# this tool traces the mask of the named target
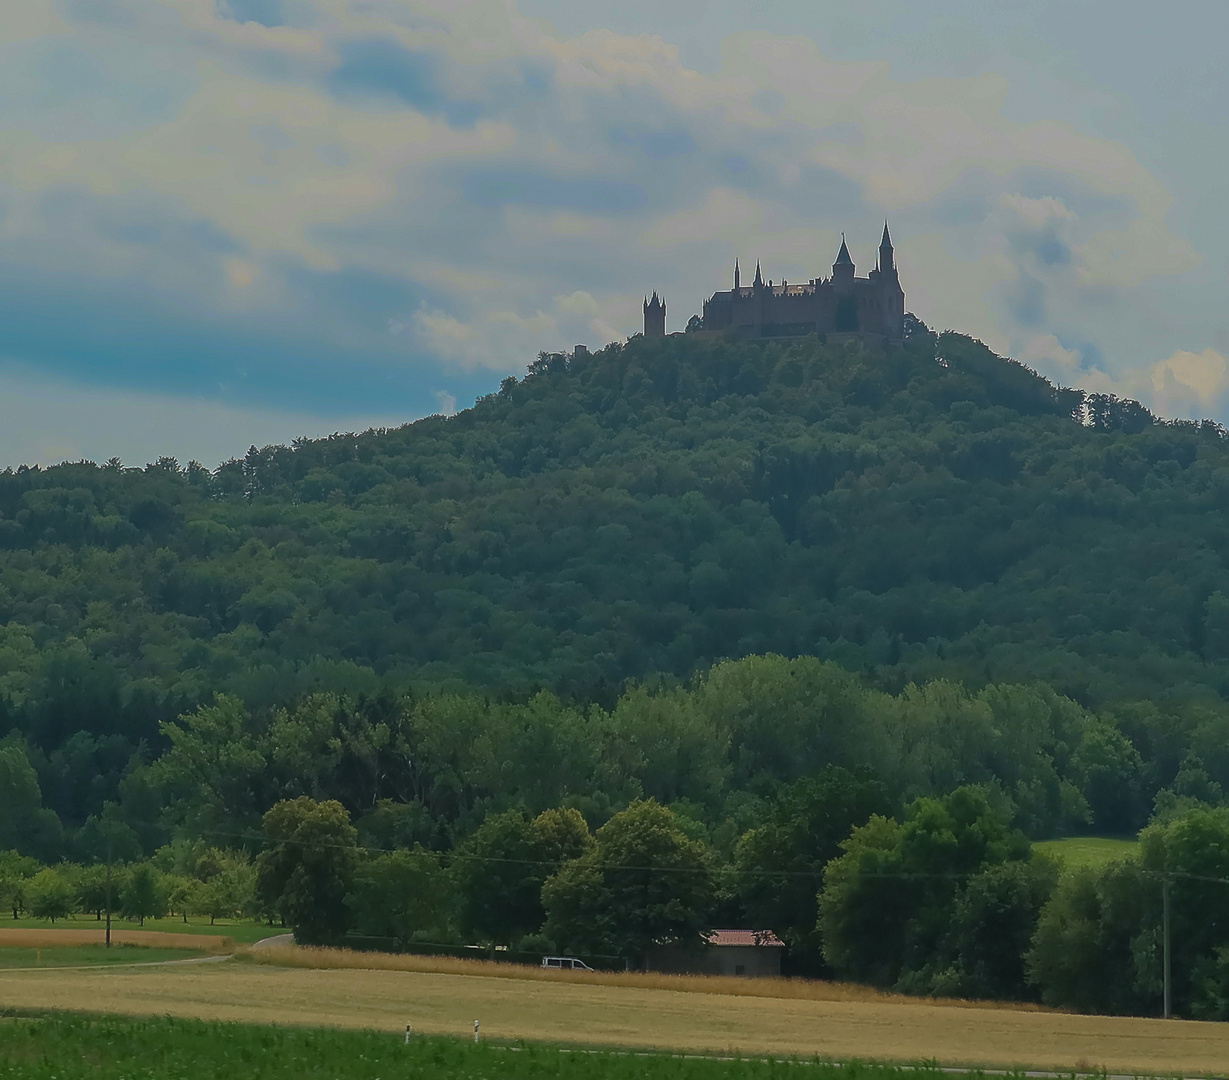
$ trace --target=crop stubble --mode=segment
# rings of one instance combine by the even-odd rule
[[[371,970],[314,970],[231,963],[213,966],[97,972],[24,971],[0,974],[0,1006],[186,1017],[402,1031],[408,1021],[421,1033],[466,1035],[477,1017],[485,1037],[649,1048],[908,1061],[931,1059],[947,1063],[1058,1068],[1100,1066],[1111,1071],[1208,1075],[1229,1072],[1229,1024],[1086,1016],[1006,1009],[988,1010],[919,1002],[825,1001],[745,997],[651,989],[508,980],[483,976]]]

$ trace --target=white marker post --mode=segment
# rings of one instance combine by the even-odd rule
[[[411,1042],[411,1024],[407,1022],[405,1030],[404,1043],[407,1045]]]
[[[475,1043],[479,1043],[479,1022],[476,1018],[473,1023],[473,1038]]]

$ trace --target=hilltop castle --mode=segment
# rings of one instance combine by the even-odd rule
[[[703,317],[691,321],[688,330],[710,332],[732,332],[747,338],[802,336],[813,333],[895,343],[903,340],[904,294],[899,281],[891,238],[885,221],[877,266],[864,278],[858,278],[843,236],[830,279],[812,279],[801,284],[763,282],[758,261],[752,285],[741,286],[738,262],[734,270],[733,289],[714,293],[704,304]],[[655,293],[644,305],[644,336],[665,336],[665,303]]]

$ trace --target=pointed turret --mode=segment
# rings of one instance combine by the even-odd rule
[[[655,290],[651,299],[645,301],[643,309],[644,319],[644,337],[665,337],[665,329],[666,307],[664,300],[660,300]]]
[[[734,290],[737,291],[740,287],[740,270],[737,258],[734,270]]]
[[[883,273],[891,273],[895,271],[894,260],[894,252],[886,218],[879,251],[879,264]]]
[[[753,283],[754,287],[759,288],[763,286],[763,281],[759,262],[757,259],[755,277]]]
[[[839,284],[853,281],[855,268],[847,247],[844,235],[842,233],[842,240],[838,255],[833,265],[833,282]]]

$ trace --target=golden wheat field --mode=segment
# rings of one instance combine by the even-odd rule
[[[376,969],[286,967],[233,961],[214,965],[61,973],[46,971],[0,972],[0,1007],[43,1008],[378,1029],[400,1031],[410,1022],[418,1032],[467,1035],[478,1018],[484,1037],[661,1049],[910,1061],[932,1059],[945,1063],[1066,1069],[1100,1067],[1123,1073],[1210,1075],[1229,1073],[1229,1024],[1081,1016],[1060,1013],[896,1000],[823,1000],[708,993],[657,988]]]
[[[243,948],[238,954],[245,960],[278,966],[323,969],[358,969],[480,976],[511,980],[650,989],[744,997],[764,997],[826,1001],[863,1001],[915,1003],[917,998],[887,993],[860,984],[806,979],[759,979],[722,976],[661,974],[637,971],[547,970],[539,967],[454,957],[364,952],[338,948],[275,945],[257,949]],[[960,1005],[967,1008],[1042,1010],[1044,1006],[987,1001],[949,1001],[930,998],[931,1003]]]

